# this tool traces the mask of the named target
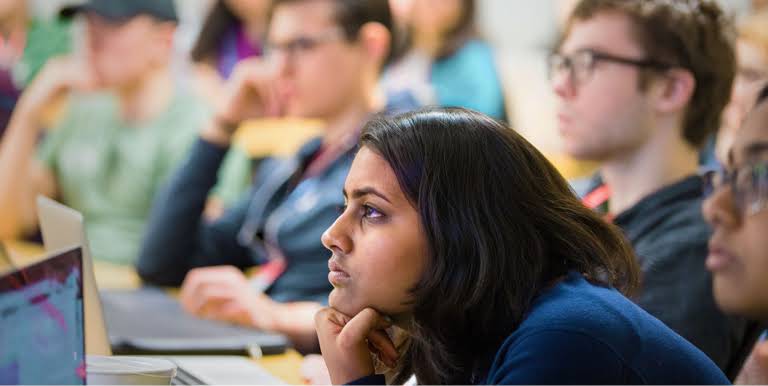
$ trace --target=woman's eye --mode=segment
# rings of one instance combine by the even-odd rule
[[[364,205],[364,210],[363,217],[367,218],[371,218],[374,219],[383,217],[383,214],[376,209],[368,205]]]

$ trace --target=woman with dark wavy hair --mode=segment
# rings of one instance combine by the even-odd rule
[[[344,186],[345,209],[323,236],[323,244],[334,253],[329,261],[329,281],[334,285],[327,307],[315,316],[321,349],[333,383],[401,383],[413,374],[420,384],[563,383],[648,383],[723,384],[729,381],[703,353],[626,298],[638,284],[638,270],[630,247],[618,230],[581,204],[552,165],[526,140],[500,123],[481,114],[461,109],[427,109],[390,118],[382,117],[369,122],[363,130],[360,147]]]

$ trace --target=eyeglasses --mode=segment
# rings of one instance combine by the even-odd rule
[[[304,53],[311,51],[323,44],[346,39],[344,34],[339,28],[334,28],[326,31],[315,36],[300,36],[288,41],[279,43],[271,42],[266,44],[265,49],[265,54],[269,57],[273,56],[279,53],[283,53],[288,57],[293,58]]]
[[[548,65],[550,81],[561,74],[566,73],[577,84],[582,84],[589,80],[593,74],[596,63],[600,61],[614,62],[615,63],[660,71],[664,71],[674,67],[668,64],[646,59],[636,59],[621,57],[588,49],[577,51],[570,55],[554,54],[550,56]]]
[[[704,175],[705,183],[704,193],[705,197],[709,197],[720,189],[726,186],[730,187],[735,207],[739,212],[749,216],[753,215],[768,207],[768,161],[763,161],[758,163],[741,167],[734,170],[728,170],[724,169],[709,171]]]

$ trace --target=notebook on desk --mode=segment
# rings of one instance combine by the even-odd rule
[[[252,354],[254,350],[267,354],[284,352],[288,342],[284,336],[235,327],[227,324],[197,319],[185,313],[176,301],[159,289],[143,289],[132,291],[108,291],[99,295],[96,284],[93,264],[81,214],[74,210],[44,197],[38,197],[37,203],[41,230],[46,250],[62,247],[82,246],[84,307],[85,311],[85,346],[87,354],[111,355],[112,351],[123,354]],[[177,363],[179,369],[177,382],[197,384],[204,383],[220,384],[245,383],[276,384],[283,383],[252,361],[243,357],[225,357],[179,356],[167,358]]]

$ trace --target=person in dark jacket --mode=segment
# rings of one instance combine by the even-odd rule
[[[351,163],[359,130],[370,115],[381,108],[374,97],[380,72],[389,54],[392,22],[387,0],[344,1],[340,0],[283,0],[272,2],[266,45],[266,57],[242,60],[229,81],[231,93],[208,126],[203,131],[190,156],[156,200],[138,263],[138,273],[145,282],[160,285],[182,285],[180,299],[186,310],[202,317],[223,320],[286,334],[301,351],[313,351],[318,343],[311,319],[330,291],[325,272],[327,254],[320,241],[321,232],[333,222],[343,201],[340,190]],[[286,115],[323,119],[326,126],[323,136],[306,144],[293,158],[266,160],[258,172],[249,195],[217,220],[209,222],[202,217],[206,196],[216,181],[218,169],[230,145],[233,132],[240,122],[248,119],[276,115]],[[240,271],[259,265],[259,271],[249,278]]]
[[[363,130],[360,148],[345,183],[346,209],[323,236],[323,243],[331,252],[329,280],[333,285],[328,307],[316,314],[316,323],[321,349],[332,383],[400,384],[414,373],[418,384],[726,384],[729,380],[705,354],[625,297],[638,284],[639,270],[630,246],[617,228],[581,204],[557,171],[533,146],[509,128],[487,116],[464,109],[432,109],[371,121]]]
[[[634,301],[710,356],[731,379],[735,377],[759,332],[757,325],[741,318],[726,316],[716,305],[712,295],[711,276],[704,266],[710,229],[700,214],[702,179],[697,175],[699,149],[718,127],[721,113],[727,102],[735,71],[734,49],[729,37],[730,24],[715,2],[684,0],[665,1],[581,0],[567,21],[565,32],[550,62],[552,84],[558,99],[558,122],[566,153],[576,158],[601,163],[596,185],[584,197],[584,202],[620,227],[633,245],[642,271],[641,289]]]

